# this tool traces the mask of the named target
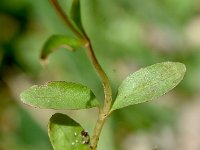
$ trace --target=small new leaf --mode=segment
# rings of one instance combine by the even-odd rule
[[[75,23],[76,28],[78,28],[78,30],[79,30],[83,33],[85,33],[82,23],[81,16],[81,11],[80,0],[73,0],[72,3],[71,9],[70,12],[70,16],[73,21],[74,25]]]
[[[174,88],[183,78],[186,71],[186,68],[184,64],[176,62],[164,62],[162,63],[158,63],[148,67],[141,69],[134,73],[128,76],[119,87],[117,96],[112,107],[111,111],[125,107],[131,105],[153,100],[163,95],[167,92]]]
[[[49,82],[44,85],[40,86],[35,85],[26,90],[21,93],[20,97],[22,101],[26,104],[36,107],[50,109],[85,109],[93,107],[97,107],[99,105],[98,101],[93,93],[88,87],[78,84],[69,82],[59,81],[52,81],[54,82]]]
[[[66,115],[58,113],[55,113],[50,119],[48,126],[48,134],[52,145],[54,150],[89,150],[89,145],[90,139],[88,133],[84,131],[84,129],[80,126],[81,125]],[[82,132],[87,133],[87,135],[83,135]]]
[[[50,54],[56,50],[58,50],[60,48],[65,48],[71,51],[74,51],[75,49],[80,47],[81,46],[81,42],[79,40],[69,37],[61,35],[54,35],[52,36],[48,39],[44,45],[43,50],[42,48],[41,59],[43,59],[43,60],[47,58],[49,54]]]

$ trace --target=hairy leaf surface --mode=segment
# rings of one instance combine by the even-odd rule
[[[49,82],[44,85],[40,86],[35,85],[31,87],[23,92],[22,92],[20,96],[22,101],[26,104],[37,107],[51,109],[84,109],[98,106],[99,105],[98,101],[92,91],[87,87],[80,84],[62,81],[52,81],[54,82]]]
[[[131,105],[153,100],[161,96],[175,87],[183,78],[186,71],[186,68],[184,64],[176,62],[164,62],[162,63],[158,63],[145,68],[143,68],[130,75],[123,81],[118,90],[118,93],[115,101],[112,107],[112,110],[118,109]]]

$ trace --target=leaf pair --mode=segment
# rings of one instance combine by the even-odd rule
[[[82,45],[82,44],[80,40],[81,39],[77,39],[70,37],[62,35],[53,35],[47,40],[42,50],[41,59],[46,59],[48,56],[50,54],[56,50],[57,50],[60,48],[65,48],[71,51],[73,51],[76,49],[81,47]],[[84,36],[85,34],[84,28],[83,28],[81,19],[81,15],[80,0],[73,0],[70,12],[70,17],[66,17],[71,19],[67,20],[70,22],[74,29],[82,35]]]
[[[153,100],[166,93],[172,89],[183,79],[186,69],[184,64],[175,62],[165,62],[163,63],[158,63],[148,67],[141,69],[127,77],[119,87],[117,96],[112,107],[111,111],[122,108],[127,106],[141,103]],[[42,108],[59,109],[85,109],[93,107],[98,107],[99,103],[94,94],[88,87],[79,84],[61,81],[53,81],[41,86],[33,86],[23,92],[20,96],[22,101],[27,104],[38,107]]]

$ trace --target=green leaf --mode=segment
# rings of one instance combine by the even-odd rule
[[[48,125],[48,132],[51,143],[54,149],[55,150],[89,150],[89,139],[90,139],[88,134],[79,124],[69,117],[63,114],[57,113],[50,118],[50,121]]]
[[[81,46],[81,42],[79,40],[69,37],[61,35],[54,35],[50,37],[46,42],[42,50],[41,57],[41,59],[46,59],[48,56],[50,54],[56,50],[60,48],[65,48],[71,51],[74,51],[75,49],[80,47]]]
[[[176,62],[165,62],[161,63],[158,63],[148,67],[141,69],[134,73],[128,76],[119,87],[117,96],[112,107],[111,111],[125,107],[131,105],[153,100],[161,96],[175,87],[183,78],[186,71],[186,68],[184,64]]]
[[[40,86],[34,85],[36,86],[33,86],[21,93],[20,97],[22,101],[26,104],[36,107],[51,109],[84,109],[98,106],[99,104],[95,96],[91,90],[87,87],[79,84],[61,81],[52,81],[54,82],[49,82],[44,85]]]
[[[73,0],[70,12],[70,16],[74,23],[77,28],[83,33],[85,33],[82,23],[81,18],[81,13],[80,0]]]

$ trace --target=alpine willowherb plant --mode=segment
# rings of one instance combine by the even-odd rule
[[[26,90],[21,93],[20,97],[23,103],[36,107],[48,109],[55,109],[59,110],[70,109],[86,109],[96,107],[99,109],[99,113],[95,127],[91,139],[88,133],[84,130],[82,126],[71,118],[66,115],[58,113],[54,114],[50,119],[48,127],[48,132],[50,140],[54,150],[96,150],[97,148],[99,137],[105,122],[112,113],[117,109],[123,108],[127,106],[141,103],[153,100],[173,89],[183,78],[186,71],[186,68],[184,64],[177,62],[165,62],[159,63],[143,68],[128,76],[119,87],[117,95],[113,100],[112,94],[112,90],[107,76],[96,58],[90,39],[82,26],[81,17],[80,0],[73,0],[71,8],[70,15],[66,15],[59,4],[57,0],[50,0],[55,9],[64,21],[69,29],[76,35],[76,38],[69,37],[64,35],[52,35],[44,45],[41,55],[41,59],[46,60],[49,54],[61,47],[65,48],[71,51],[75,51],[76,49],[81,47],[85,49],[102,83],[104,91],[104,102],[102,107],[93,92],[87,87],[81,84],[63,81],[52,81],[40,86],[35,85]]]

